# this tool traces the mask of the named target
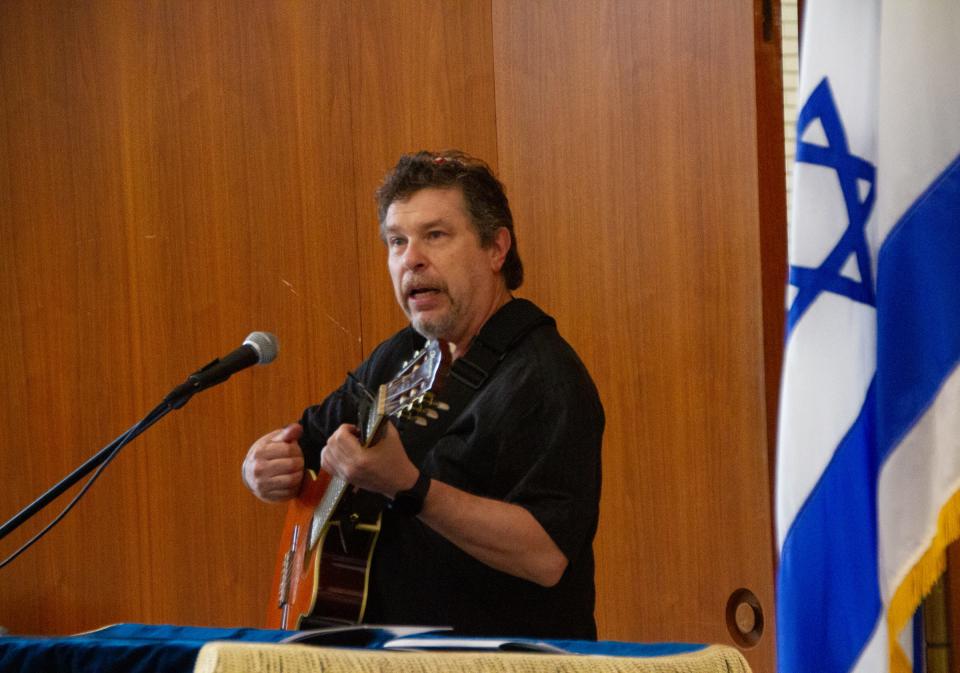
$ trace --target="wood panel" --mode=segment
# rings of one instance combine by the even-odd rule
[[[602,522],[598,542],[598,620],[605,639],[730,641],[723,622],[727,597],[740,586],[754,590],[772,623],[772,550],[766,444],[763,282],[767,209],[760,201],[754,24],[754,3],[403,0],[247,2],[240,0],[68,3],[0,2],[0,369],[9,389],[0,420],[0,519],[16,509],[121,431],[194,368],[233,348],[253,329],[276,331],[282,344],[278,361],[203,394],[125,451],[77,510],[46,540],[0,575],[0,624],[21,632],[69,632],[117,621],[257,625],[261,619],[282,510],[255,502],[238,482],[239,461],[252,438],[297,416],[403,320],[390,291],[371,193],[401,152],[455,146],[488,159],[507,185],[529,278],[521,291],[553,313],[596,377],[608,413]],[[748,655],[756,670],[772,669],[772,631]]]
[[[67,632],[119,621],[257,625],[262,617],[283,510],[257,504],[239,482],[239,461],[253,438],[298,416],[303,404],[333,386],[361,355],[357,277],[343,270],[356,268],[352,161],[340,142],[350,136],[346,58],[339,46],[342,3],[128,2],[66,3],[8,2],[0,7],[0,171],[3,255],[0,359],[8,394],[0,411],[0,502],[4,519],[132,423],[195,368],[236,347],[251,330],[274,330],[281,342],[281,357],[268,369],[245,372],[221,388],[204,393],[124,451],[77,509],[37,547],[0,573],[0,624],[24,632]]]
[[[379,237],[374,191],[403,152],[457,148],[483,158],[496,167],[497,154],[493,76],[490,0],[462,0],[453,4],[444,0],[368,0],[353,4],[349,22],[354,163],[357,174],[358,249],[362,272],[361,293],[364,345],[367,351],[407,323],[396,302],[386,268],[386,254]]]
[[[596,378],[607,411],[601,527],[598,537],[598,620],[602,638],[731,642],[724,620],[728,597],[742,586],[756,593],[769,623],[773,618],[772,557],[764,411],[763,355],[752,8],[745,3],[645,3],[613,0],[592,3],[494,2],[494,38],[500,168],[513,191],[520,243],[530,272],[524,291],[552,311]],[[758,670],[771,670],[773,646],[768,633],[747,655]]]
[[[758,190],[760,259],[764,340],[764,369],[766,384],[766,419],[768,454],[768,484],[775,484],[776,445],[780,386],[785,328],[784,281],[788,275],[787,252],[787,223],[788,187],[784,182],[784,172],[781,167],[793,157],[785,155],[785,143],[779,141],[786,133],[784,123],[785,105],[781,8],[778,3],[760,2],[755,4],[756,114],[756,135],[758,147]],[[771,501],[771,522],[775,521],[775,509]],[[777,553],[775,540],[771,537],[774,558]]]

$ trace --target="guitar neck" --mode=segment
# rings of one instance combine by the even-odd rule
[[[365,448],[380,442],[389,416],[396,415],[415,407],[419,413],[437,418],[436,412],[421,405],[423,401],[434,384],[438,373],[446,364],[444,349],[435,341],[415,355],[414,361],[405,364],[402,373],[389,384],[381,384],[365,422],[361,424],[361,443]],[[349,484],[340,477],[333,476],[312,516],[307,549],[314,549],[321,539],[326,526],[330,521]],[[417,416],[414,421],[424,425],[427,419]],[[437,408],[450,409],[446,404],[434,403]]]
[[[337,506],[345,493],[348,483],[339,477],[333,476],[330,481],[319,504],[314,511],[311,522],[308,544],[307,548],[312,550],[319,542],[325,527],[330,520]]]

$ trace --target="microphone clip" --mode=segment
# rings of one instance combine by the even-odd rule
[[[164,403],[171,409],[178,409],[184,406],[190,399],[193,395],[207,387],[226,380],[229,376],[229,374],[215,381],[211,380],[207,380],[205,386],[202,378],[202,374],[220,363],[220,359],[218,357],[189,376],[186,381],[175,387],[169,394],[164,397]]]

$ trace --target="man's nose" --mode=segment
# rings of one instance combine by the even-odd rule
[[[413,241],[409,241],[406,246],[403,257],[403,263],[405,267],[411,270],[418,270],[423,268],[427,265],[428,260],[419,242]]]

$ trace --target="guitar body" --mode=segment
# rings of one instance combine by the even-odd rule
[[[281,538],[285,550],[279,555],[273,584],[277,592],[276,601],[268,611],[266,627],[281,629],[309,628],[311,620],[329,623],[357,623],[362,620],[365,609],[371,557],[380,528],[380,509],[369,494],[345,492],[336,504],[331,518],[311,545],[311,528],[314,524],[315,513],[324,501],[324,496],[330,497],[331,476],[322,471],[318,474],[307,471],[300,494],[289,506]]]
[[[275,597],[268,610],[266,627],[288,629],[312,628],[320,625],[360,623],[365,613],[370,563],[380,527],[383,498],[351,487],[338,477],[307,471],[299,496],[288,507],[274,581]],[[449,410],[449,406],[435,400],[431,390],[449,366],[449,348],[431,340],[424,349],[416,353],[394,380],[381,386],[360,426],[362,446],[368,447],[378,442],[388,416],[398,416],[423,426],[438,416],[438,411]]]

